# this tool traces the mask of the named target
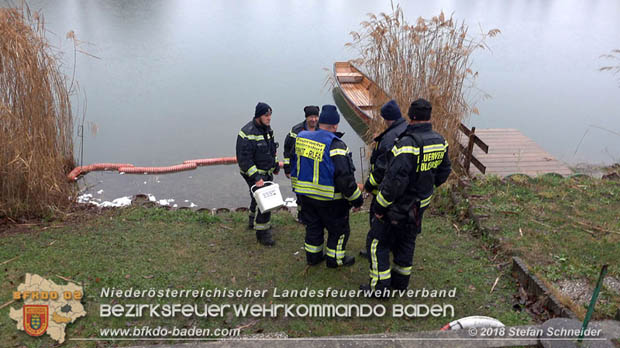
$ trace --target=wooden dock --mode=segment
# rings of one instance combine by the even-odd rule
[[[486,175],[494,174],[503,177],[508,175],[517,173],[526,174],[530,176],[535,176],[546,173],[557,173],[566,176],[572,174],[572,171],[565,165],[546,152],[531,139],[527,137],[516,129],[476,129],[475,134],[484,142],[488,145],[488,153],[484,153],[478,146],[473,147],[473,154],[486,168]],[[480,175],[481,173],[475,166],[471,166],[470,172],[474,175]],[[464,135],[462,144],[467,144],[467,139]]]

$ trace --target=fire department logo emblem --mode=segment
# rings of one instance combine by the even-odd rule
[[[48,327],[49,317],[49,312],[48,305],[24,305],[23,307],[24,329],[26,333],[32,336],[39,336],[43,335],[46,331]]]

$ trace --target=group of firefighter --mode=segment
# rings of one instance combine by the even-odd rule
[[[393,99],[381,107],[381,115],[387,127],[374,141],[374,147],[370,160],[370,173],[362,189],[373,196],[369,211],[370,228],[366,238],[366,248],[359,253],[369,260],[370,282],[359,287],[381,293],[386,289],[401,290],[407,289],[411,273],[416,238],[421,232],[423,214],[429,205],[435,188],[446,181],[452,169],[448,154],[448,144],[443,137],[432,129],[431,120],[432,105],[426,100],[418,99],[412,102],[408,110],[408,123],[402,116],[399,106]],[[291,179],[292,187],[297,197],[298,219],[306,228],[304,248],[308,265],[317,265],[325,260],[327,267],[334,268],[353,265],[356,258],[346,254],[345,249],[350,234],[349,211],[361,207],[365,197],[355,180],[352,153],[342,139],[343,133],[338,132],[340,116],[335,105],[324,105],[320,110],[318,106],[304,107],[305,120],[293,127],[285,139],[283,167],[286,176]],[[254,118],[241,129],[237,137],[236,154],[241,173],[250,190],[251,201],[248,226],[255,230],[258,243],[267,246],[274,246],[269,212],[257,211],[257,203],[251,191],[262,186],[281,170],[276,155],[278,146],[271,128],[272,109],[267,103],[259,102],[255,109]],[[327,229],[327,241],[324,240],[324,229]],[[394,261],[390,264],[390,251]]]

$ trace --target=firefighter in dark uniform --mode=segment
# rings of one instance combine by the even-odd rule
[[[257,188],[263,186],[265,181],[269,181],[273,180],[273,174],[278,174],[280,168],[278,163],[276,154],[278,145],[274,138],[272,130],[270,126],[272,110],[268,104],[260,102],[256,106],[254,118],[242,128],[238,134],[236,145],[236,154],[241,173],[249,188],[255,185]],[[256,212],[257,204],[250,189],[250,195],[251,199],[249,219],[249,228],[255,230],[257,239],[260,244],[272,247],[275,243],[272,237],[272,233],[270,223],[270,212],[266,213]]]
[[[384,118],[388,128],[374,139],[375,145],[370,158],[370,174],[364,185],[365,190],[375,196],[378,194],[378,189],[384,177],[387,166],[387,155],[391,150],[397,137],[407,129],[407,123],[403,117],[399,107],[395,100],[391,100],[383,105],[379,114]],[[366,248],[360,252],[361,256],[368,258],[367,250],[371,244],[370,232],[366,239]],[[371,204],[369,216],[371,226],[374,215],[374,206],[377,202],[373,200]]]
[[[317,129],[319,116],[319,106],[306,106],[304,109],[305,119],[304,121],[293,126],[291,130],[285,139],[284,146],[284,152],[283,167],[286,177],[290,179],[291,177],[291,169],[290,160],[294,151],[295,141],[298,134],[302,131],[313,131]],[[297,197],[298,222],[302,222],[301,215],[301,200],[298,194]]]
[[[370,285],[362,285],[361,289],[371,289],[381,296],[383,290],[388,288],[402,290],[407,288],[412,270],[412,265],[416,236],[421,233],[423,215],[430,202],[434,189],[446,181],[451,171],[451,165],[448,154],[448,145],[444,138],[433,130],[430,120],[432,108],[430,103],[422,98],[411,103],[408,114],[411,121],[405,132],[400,135],[388,156],[388,167],[379,189],[374,209],[375,219],[373,219],[370,233],[371,243],[368,251],[370,258]],[[390,252],[393,252],[393,264],[390,268]]]
[[[362,194],[356,183],[351,153],[346,145],[340,138],[343,134],[337,132],[340,117],[335,105],[323,105],[319,119],[319,129],[313,132],[303,131],[298,134],[295,145],[295,150],[291,158],[291,173],[293,190],[300,196],[303,208],[302,217],[306,225],[305,248],[308,265],[315,265],[326,259],[326,266],[332,268],[352,265],[355,261],[354,257],[345,255],[345,250],[350,232],[349,219],[350,206],[359,207],[363,204]],[[324,255],[324,228],[327,228],[328,236]]]

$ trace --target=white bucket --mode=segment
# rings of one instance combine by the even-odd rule
[[[258,189],[253,190],[257,185],[252,186],[253,196],[257,202],[258,207],[261,213],[265,213],[276,209],[284,205],[283,199],[279,189],[279,185],[270,181],[266,181],[264,186]]]

